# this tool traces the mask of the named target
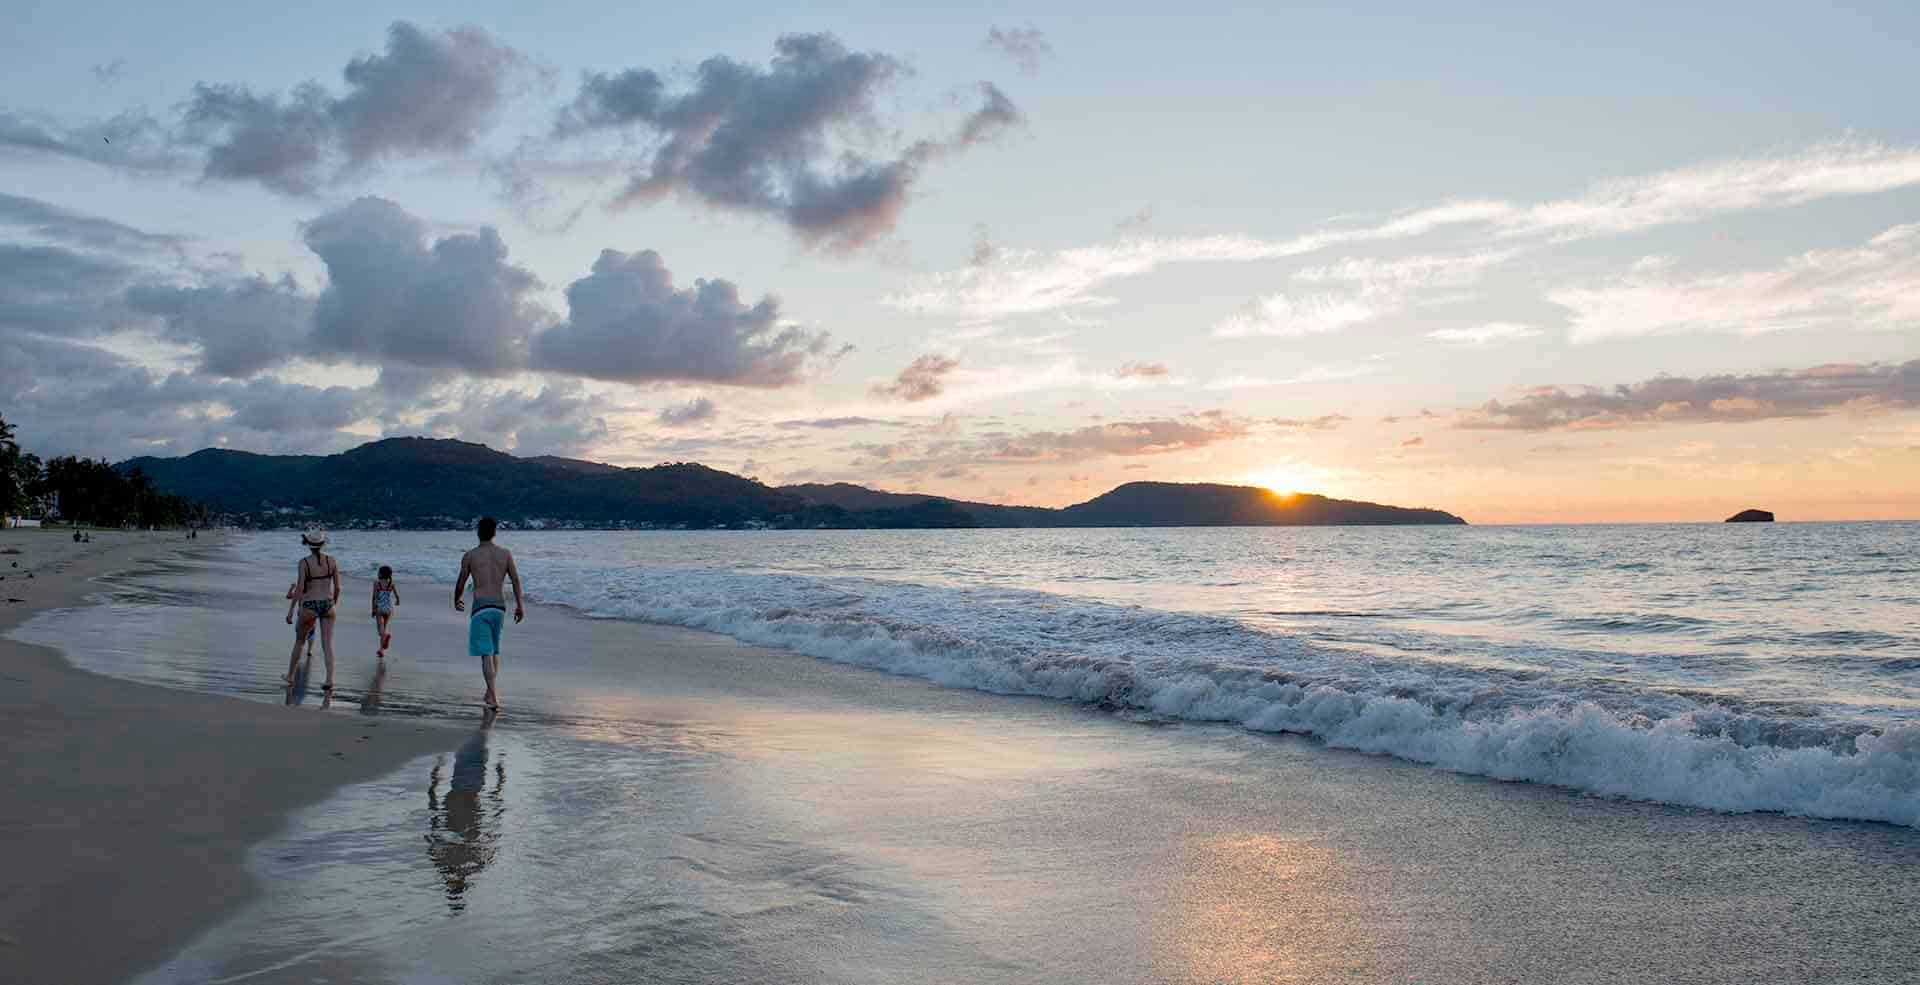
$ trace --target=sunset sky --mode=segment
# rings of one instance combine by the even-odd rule
[[[1477,522],[1716,519],[1753,505],[1792,519],[1920,518],[1920,5],[1727,4],[1712,12],[1626,4],[1519,4],[1440,14],[1425,4],[1323,6],[1045,4],[947,13],[856,3],[804,12],[736,4],[99,5],[23,0],[0,42],[0,410],[32,452],[122,457],[215,447],[325,453],[387,435],[430,434],[629,465],[694,460],[777,483],[839,480],[974,499],[1064,506],[1129,480],[1226,481],[1451,510]]]

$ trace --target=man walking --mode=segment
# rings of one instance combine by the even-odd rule
[[[500,642],[506,615],[503,581],[511,580],[514,594],[513,620],[517,625],[524,617],[521,580],[511,553],[493,543],[498,521],[491,516],[481,518],[476,529],[480,544],[464,554],[453,594],[453,606],[458,611],[465,611],[464,590],[470,576],[474,584],[473,611],[470,617],[469,638],[470,655],[479,657],[486,686],[484,705],[489,714],[501,710],[496,681],[499,666]]]

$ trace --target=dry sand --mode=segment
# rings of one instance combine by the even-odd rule
[[[15,642],[3,635],[36,611],[82,603],[93,576],[171,554],[215,548],[216,536],[186,542],[179,534],[95,532],[91,544],[74,544],[65,530],[0,530],[0,787],[0,981],[20,985],[117,982],[163,959],[251,892],[244,850],[280,827],[291,810],[323,798],[339,786],[378,777],[415,757],[456,746],[462,734],[418,722],[382,721],[127,683],[75,670],[54,650]]]

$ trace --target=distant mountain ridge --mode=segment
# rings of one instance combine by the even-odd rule
[[[1038,527],[1369,524],[1460,524],[1466,521],[1449,513],[1299,494],[1283,496],[1255,486],[1131,482],[1089,501],[1060,509],[971,502],[936,496],[882,491],[848,483],[768,486],[754,480],[689,462],[630,468],[554,456],[518,457],[477,444],[449,439],[392,437],[329,456],[275,456],[211,448],[175,458],[140,457],[115,466],[124,471],[139,468],[162,490],[199,501],[246,524],[282,526],[306,522],[404,527],[463,526],[480,514],[492,514],[518,526],[631,527],[635,526],[948,527]]]

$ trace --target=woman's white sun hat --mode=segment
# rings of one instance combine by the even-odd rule
[[[325,545],[328,540],[326,530],[314,526],[303,533],[301,539],[303,544],[310,547],[319,547]]]

